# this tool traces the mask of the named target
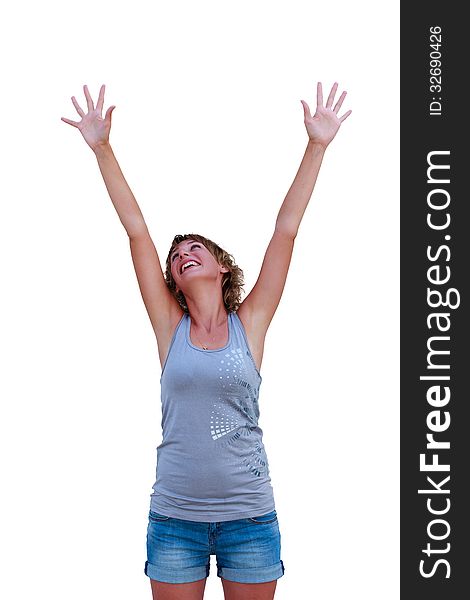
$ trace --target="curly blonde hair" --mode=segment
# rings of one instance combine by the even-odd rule
[[[211,253],[219,264],[229,269],[229,272],[223,274],[222,283],[222,292],[225,308],[230,312],[238,310],[241,300],[242,289],[244,285],[244,278],[242,269],[236,264],[233,256],[223,249],[213,241],[199,234],[190,233],[192,234],[176,235],[174,238],[166,260],[166,264],[165,281],[170,291],[178,301],[182,309],[187,313],[189,312],[184,294],[180,291],[176,293],[176,284],[171,273],[171,256],[175,248],[180,242],[191,239],[202,243]]]

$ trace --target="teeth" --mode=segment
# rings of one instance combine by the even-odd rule
[[[192,266],[199,266],[197,265],[199,264],[194,261],[188,261],[188,262],[184,264],[181,270],[182,273],[187,267]]]

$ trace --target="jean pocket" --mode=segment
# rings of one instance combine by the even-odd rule
[[[150,510],[149,513],[149,520],[152,522],[159,522],[166,521],[170,519],[170,517]]]
[[[277,515],[276,510],[274,510],[270,512],[260,516],[257,516],[248,518],[248,521],[259,524],[267,524],[275,522],[277,519]]]

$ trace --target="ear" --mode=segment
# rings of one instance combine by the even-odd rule
[[[227,267],[220,265],[219,264],[221,274],[222,273],[226,273],[230,271],[231,270]]]

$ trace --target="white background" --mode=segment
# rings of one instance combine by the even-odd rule
[[[285,575],[278,582],[276,599],[398,599],[399,560],[398,411],[399,235],[398,172],[398,3],[293,1],[287,2],[153,2],[45,2],[10,5],[3,20],[0,41],[2,56],[2,233],[0,237],[3,287],[1,317],[2,359],[0,441],[2,464],[0,596],[10,599],[151,599],[150,583],[144,572],[147,516],[160,438],[160,369],[156,341],[135,279],[127,236],[110,201],[95,159],[78,130],[60,120],[61,115],[79,121],[71,95],[86,109],[83,84],[87,84],[96,103],[100,85],[106,83],[105,108],[115,103],[110,141],[123,171],[140,205],[162,261],[175,233],[200,232],[230,251],[245,272],[247,294],[254,284],[279,208],[300,164],[307,141],[300,98],[315,109],[316,81],[324,81],[325,99],[334,80],[349,92],[341,110],[354,109],[329,148],[297,238],[285,291],[267,336],[260,397],[261,419],[280,524]],[[223,598],[213,556],[205,599]]]

